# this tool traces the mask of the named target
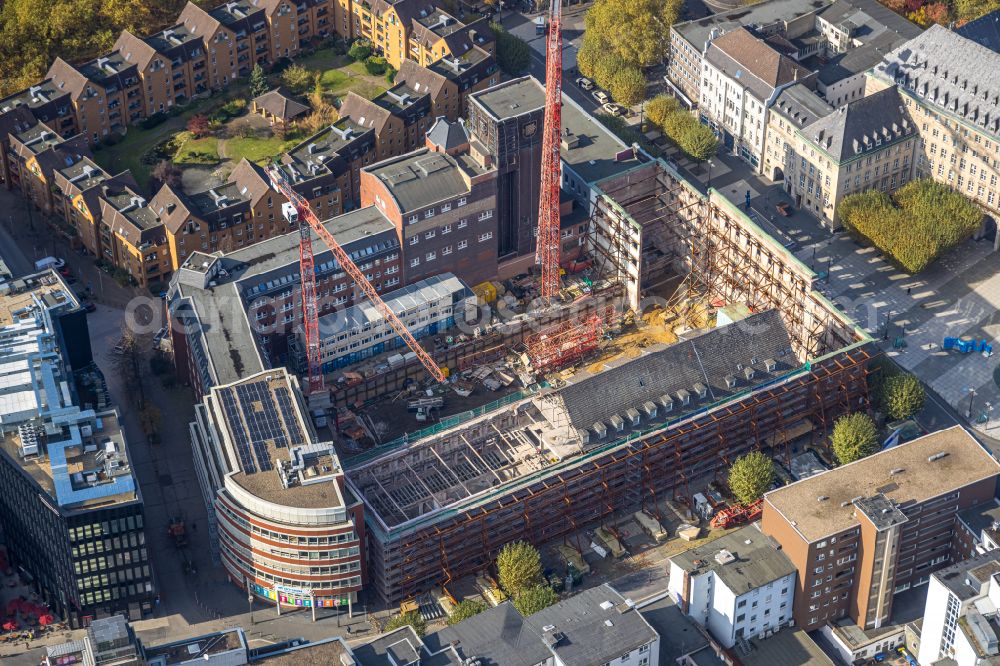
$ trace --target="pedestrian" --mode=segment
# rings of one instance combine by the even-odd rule
[[[907,295],[909,296],[911,293],[912,287],[908,287],[907,290]]]

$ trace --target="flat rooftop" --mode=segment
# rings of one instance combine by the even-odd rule
[[[211,392],[219,427],[225,429],[228,456],[234,482],[256,496],[277,504],[306,508],[333,508],[344,504],[334,479],[341,471],[340,463],[330,443],[322,444],[313,442],[314,436],[306,422],[296,389],[283,367],[263,372],[227,386],[214,387]]]
[[[621,155],[631,148],[615,136],[595,118],[580,107],[568,95],[564,94],[562,112],[562,135],[561,158],[578,176],[589,184],[631,169],[641,162],[633,154]],[[545,89],[537,79],[528,76],[502,83],[472,96],[485,109],[497,119],[502,120],[517,117],[543,108],[545,103]]]
[[[808,478],[765,494],[765,502],[782,514],[808,542],[814,541],[830,534],[842,531],[856,524],[854,500],[882,493],[898,505],[924,501],[1000,474],[1000,465],[962,426],[953,426],[872,455],[863,459]]]
[[[72,165],[58,170],[58,172],[79,190],[84,191],[100,184],[110,178],[110,175],[88,157],[84,157]]]
[[[752,24],[767,25],[780,21],[787,23],[807,14],[816,12],[833,4],[825,0],[770,0],[730,11],[715,14],[702,18],[676,24],[671,28],[693,45],[700,52],[714,29],[719,28],[729,30],[739,26],[747,26]]]
[[[759,588],[781,578],[795,573],[797,569],[777,545],[755,525],[748,525],[711,542],[688,550],[671,558],[671,562],[694,575],[701,575],[713,571],[737,596],[749,590]]]
[[[66,428],[59,437],[47,437],[36,431],[36,438],[45,442],[45,447],[36,455],[22,457],[20,450],[22,439],[20,429],[8,430],[0,442],[4,452],[21,466],[58,505],[75,510],[90,509],[138,500],[135,481],[132,474],[122,428],[116,411],[97,413],[94,427],[85,435],[77,425],[79,436]]]
[[[388,159],[364,169],[379,179],[394,197],[402,213],[424,208],[438,202],[471,192],[471,178],[489,171],[468,160],[462,162],[444,152],[434,152],[424,148],[400,157]]]
[[[78,71],[89,79],[96,81],[101,81],[106,78],[120,74],[127,70],[138,67],[136,65],[126,60],[119,51],[115,51],[107,55],[100,57],[78,66]]]
[[[983,531],[988,532],[995,541],[1000,542],[1000,532],[994,526],[1000,522],[1000,502],[996,498],[992,498],[986,502],[974,506],[959,512],[959,518],[974,534],[976,539],[980,539]]]
[[[37,155],[64,142],[63,138],[46,125],[42,123],[36,123],[35,125],[20,132],[14,133],[13,136],[34,155]]]
[[[343,152],[350,152],[350,148],[361,144],[366,141],[374,145],[375,136],[374,131],[361,125],[348,117],[342,117],[337,122],[309,137],[286,152],[286,168],[292,170],[293,182],[303,179],[308,179],[329,171],[327,163]]]
[[[53,268],[41,272],[10,280],[0,287],[0,326],[7,326],[16,322],[33,320],[40,309],[48,309],[65,305],[67,309],[73,309],[79,306],[79,302],[73,292]]]
[[[834,662],[830,659],[805,631],[797,627],[783,628],[773,635],[761,641],[751,637],[750,641],[754,649],[747,654],[740,654],[740,661],[746,666],[834,666]]]
[[[32,108],[37,108],[61,97],[68,97],[69,93],[59,89],[50,78],[38,84],[8,97],[0,101],[0,111],[5,112],[22,105]]]
[[[307,665],[338,666],[345,663],[352,664],[350,651],[338,636],[320,641],[308,643],[276,652],[259,653],[253,664],[267,664],[267,666],[302,666]],[[368,666],[366,662],[363,666]]]
[[[241,649],[246,650],[246,642],[240,629],[235,628],[215,633],[155,646],[144,648],[146,659],[149,663],[163,664],[163,666],[171,666],[175,664],[190,663],[200,660],[209,661],[213,656],[227,652]]]

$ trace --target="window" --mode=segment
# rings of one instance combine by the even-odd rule
[[[457,223],[457,228],[460,229],[467,227],[468,223],[466,219],[462,219]]]
[[[431,239],[435,237],[436,235],[436,230],[432,229],[425,232],[425,239]]]
[[[441,231],[442,235],[446,234],[451,233],[453,227],[449,224],[441,226]]]
[[[410,267],[415,267],[419,266],[420,262],[420,258],[413,258],[410,263]]]
[[[461,250],[466,248],[468,243],[467,240],[462,240],[458,242],[457,249]]]
[[[436,252],[431,251],[433,252],[428,252],[426,255],[426,261],[430,262],[436,259]]]
[[[425,214],[424,213],[426,219],[432,218],[435,214],[435,210],[432,208],[427,210],[426,209]]]
[[[452,252],[452,247],[453,246],[450,245],[442,247],[441,252],[442,256],[450,255]]]
[[[459,198],[456,205],[459,207],[466,205],[467,201],[465,197],[460,197],[462,198]]]
[[[479,237],[479,242],[484,242],[488,240],[492,239],[493,235],[492,232],[488,232],[481,234]]]
[[[417,222],[418,220],[418,215],[414,214],[409,216],[407,222],[408,224],[412,224]]]
[[[415,235],[410,238],[410,240],[409,244],[411,245],[415,245],[419,243],[419,235]]]

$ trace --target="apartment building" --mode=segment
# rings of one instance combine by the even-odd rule
[[[493,53],[494,37],[487,18],[481,18],[468,25],[462,23],[439,7],[434,7],[429,11],[422,11],[414,18],[408,44],[407,58],[413,60],[424,67],[440,59],[447,57],[460,57],[475,47]]]
[[[23,106],[19,106],[0,113],[0,181],[8,191],[20,186],[20,162],[16,153],[12,149],[12,142],[11,135],[25,131],[34,125],[37,121],[29,109]]]
[[[65,140],[43,123],[37,122],[31,126],[9,135],[12,168],[17,174],[14,179],[20,187],[22,194],[39,209],[47,213],[52,213],[55,209],[54,170],[75,164],[88,154],[87,141],[80,135]]]
[[[428,0],[402,0],[395,2],[388,0],[374,0],[370,2],[350,2],[350,9],[352,19],[350,38],[367,38],[376,50],[383,55],[392,66],[398,70],[402,63],[408,56],[408,47],[413,28],[414,21],[417,17],[431,15],[435,10],[433,3]]]
[[[112,409],[83,409],[78,402],[74,371],[82,370],[92,360],[85,316],[71,290],[53,270],[9,281],[0,302],[0,357],[5,391],[0,404],[5,433],[0,441],[0,519],[11,561],[30,581],[37,595],[75,628],[85,626],[92,618],[113,614],[151,612],[155,595],[144,531],[143,501],[132,470],[128,447],[118,412]],[[82,358],[70,360],[76,348]]]
[[[808,631],[847,616],[862,629],[876,629],[890,622],[894,594],[927,583],[932,573],[951,562],[956,513],[983,502],[995,494],[1000,465],[964,428],[953,426],[765,494],[761,529],[777,541],[798,572],[793,616],[797,625]]]
[[[924,609],[917,660],[921,666],[944,662],[964,666],[977,666],[994,663],[1000,658],[1000,640],[1000,617],[996,614],[1000,602],[1000,557],[994,552],[986,552],[935,572],[931,577]]]
[[[487,156],[469,149],[468,138],[463,144],[459,138],[451,149],[434,145],[364,168],[361,173],[361,201],[363,206],[373,205],[396,227],[403,253],[403,284],[408,285],[449,270],[468,284],[473,285],[497,277],[496,197],[497,171],[487,162]]]
[[[59,90],[68,92],[78,130],[92,146],[105,139],[112,133],[123,133],[128,124],[135,122],[143,117],[140,84],[137,65],[127,61],[116,51],[108,55],[86,63],[77,68],[58,57],[49,70],[47,76]]]
[[[271,189],[269,179],[261,167],[243,160],[231,174],[227,183],[202,192],[186,195],[178,189],[164,184],[151,201],[149,206],[161,221],[164,227],[172,271],[178,269],[192,253],[230,252],[271,237],[291,232],[293,228],[281,214],[281,206],[287,199]]]
[[[720,137],[725,148],[737,154],[755,168],[760,169],[764,148],[768,109],[782,89],[799,82],[810,85],[811,72],[769,46],[764,40],[758,38],[745,28],[737,28],[713,40],[704,54],[699,112],[702,122],[707,124]]]
[[[677,98],[690,108],[694,108],[700,104],[703,75],[703,57],[711,41],[728,31],[743,27],[753,26],[756,34],[761,37],[779,35],[790,41],[805,37],[814,30],[816,14],[830,5],[825,2],[814,2],[810,0],[767,0],[752,5],[694,20],[674,24],[670,30],[670,55],[666,82],[671,88]]]
[[[396,84],[402,83],[419,94],[430,94],[430,113],[432,118],[444,117],[453,123],[468,116],[468,96],[498,84],[500,80],[500,72],[492,55],[476,46],[460,57],[446,56],[426,66],[421,66],[411,60],[404,61],[395,79]]]
[[[739,641],[773,632],[792,623],[792,613],[795,590],[796,568],[771,539],[754,524],[735,531],[705,545],[693,548],[670,558],[668,590],[682,611],[707,630],[724,647],[731,648]]]
[[[920,149],[920,139],[915,122],[894,86],[854,101],[800,128],[796,128],[795,109],[791,106],[779,113],[773,113],[771,128],[777,127],[769,141],[769,147],[776,155],[779,150],[784,154],[784,166],[773,165],[783,171],[785,191],[792,197],[796,206],[809,210],[830,229],[839,228],[838,206],[846,195],[874,189],[890,193],[912,180]],[[810,113],[800,113],[799,118],[811,118]]]
[[[170,254],[163,223],[153,209],[148,205],[147,200],[130,187],[107,184],[102,190],[100,198],[101,212],[101,256],[112,265],[124,270],[140,287],[147,287],[153,284],[166,284],[173,272]]]
[[[101,225],[101,198],[106,188],[117,189],[127,187],[137,190],[138,188],[130,172],[126,171],[113,176],[105,171],[87,156],[68,166],[54,170],[55,200],[55,212],[70,226],[75,229],[77,237],[85,248],[95,257],[103,256]]]
[[[933,26],[924,33],[887,55],[869,78],[869,91],[895,86],[907,111],[920,133],[916,170],[916,176],[932,178],[964,194],[995,220],[1000,212],[998,197],[1000,170],[1000,88],[993,73],[1000,65],[1000,43],[983,40],[988,46],[939,26]]]
[[[49,78],[24,91],[12,95],[0,101],[0,118],[16,111],[20,119],[17,124],[23,125],[41,122],[63,138],[69,138],[78,133],[76,122],[68,92],[60,90]],[[31,121],[25,122],[24,113],[31,113]]]
[[[147,117],[168,111],[176,103],[186,98],[185,90],[187,85],[181,61],[177,60],[178,76],[174,77],[175,59],[160,53],[150,43],[124,29],[116,41],[114,48],[128,62],[134,64],[140,80],[142,111],[142,116]],[[175,91],[175,80],[182,86]]]
[[[330,218],[357,207],[360,197],[360,169],[377,161],[376,131],[345,115],[342,109],[342,117],[334,124],[309,137],[282,156],[283,167],[296,191],[308,199],[311,206],[320,219]]]
[[[351,91],[345,98],[340,109],[340,117],[348,117],[363,127],[375,131],[376,158],[382,160],[411,151],[422,145],[424,137],[433,120],[431,113],[431,100],[428,92],[419,92],[402,81],[370,101]]]

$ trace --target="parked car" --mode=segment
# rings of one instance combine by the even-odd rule
[[[775,207],[778,213],[786,217],[791,216],[792,212],[790,205],[786,202],[781,201],[777,203]]]
[[[626,109],[620,105],[612,102],[608,102],[603,104],[601,108],[608,114],[614,116],[622,116],[626,115]]]
[[[585,77],[580,77],[575,80],[577,85],[584,90],[589,91],[594,88],[594,83],[589,79]]]
[[[593,92],[592,95],[596,101],[597,100],[602,105],[610,102],[610,98],[606,92],[598,89]]]
[[[82,305],[83,310],[87,313],[92,313],[96,311],[96,306],[93,302],[89,301]]]

